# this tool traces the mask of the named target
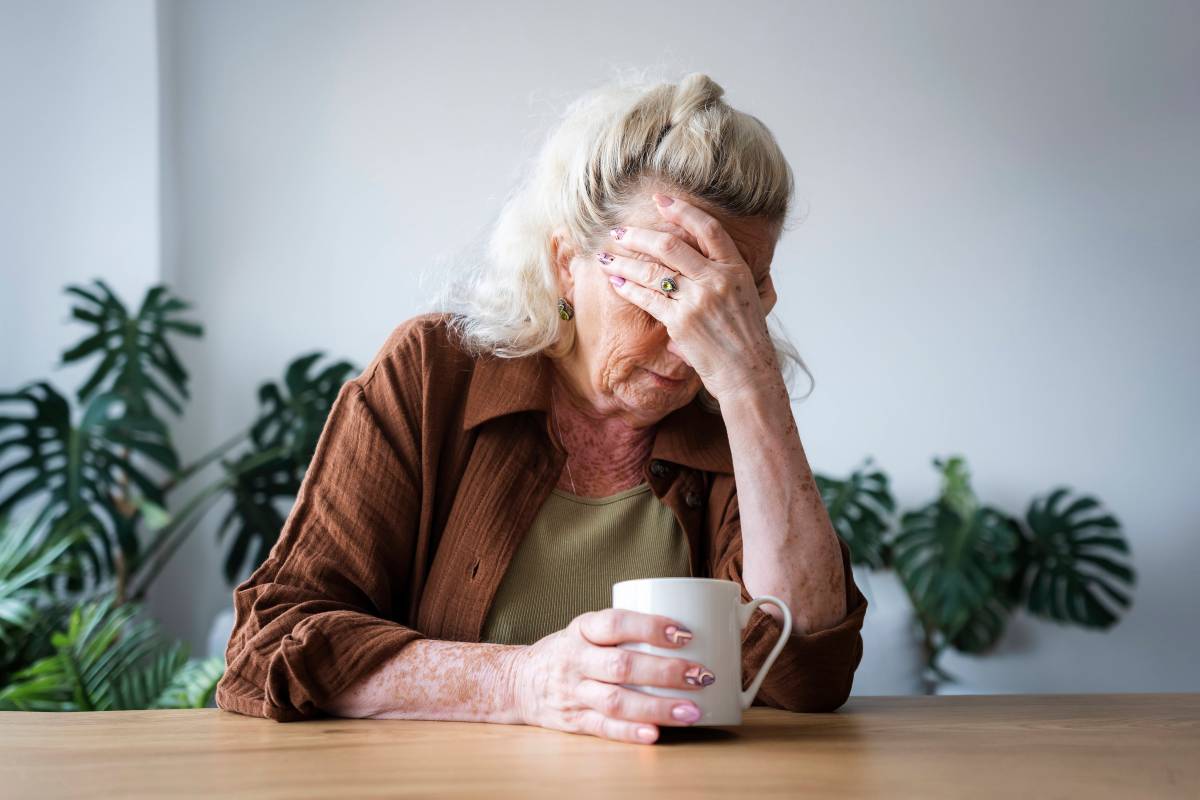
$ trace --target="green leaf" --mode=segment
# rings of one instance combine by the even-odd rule
[[[314,452],[325,421],[341,387],[357,369],[348,361],[338,361],[312,375],[312,369],[322,356],[319,351],[298,357],[287,366],[282,385],[269,382],[259,388],[260,412],[251,429],[252,439],[259,451],[282,447],[298,462],[306,466]]]
[[[138,508],[142,515],[142,518],[147,528],[152,531],[158,531],[167,526],[173,519],[167,509],[149,500],[142,498],[137,503]]]
[[[73,568],[71,560],[63,556],[77,539],[78,533],[65,527],[48,525],[42,520],[34,518],[17,525],[0,516],[0,679],[23,663],[32,643],[29,639],[44,633],[39,626],[48,615],[56,615],[58,603],[53,584],[54,579],[69,574]]]
[[[55,522],[71,518],[74,526],[86,532],[76,547],[97,574],[113,575],[119,556],[131,567],[139,557],[139,543],[134,529],[135,501],[140,497],[162,506],[162,488],[133,460],[136,453],[164,470],[176,466],[163,425],[129,407],[124,398],[110,393],[96,395],[87,405],[77,426],[72,423],[70,403],[49,384],[39,381],[12,393],[0,394],[0,406],[25,407],[26,413],[0,416],[0,463],[8,463],[0,472],[0,484],[9,488],[0,498],[0,516],[9,513],[26,500],[39,497],[39,514]]]
[[[206,659],[190,661],[177,671],[171,682],[161,694],[156,703],[157,708],[204,708],[212,702],[217,685],[224,673],[225,667],[224,659],[219,656]]]
[[[210,661],[189,663],[185,644],[165,641],[152,621],[140,618],[141,609],[133,604],[119,605],[110,597],[75,608],[65,629],[50,637],[55,651],[20,671],[0,691],[0,709],[62,711],[189,707],[212,695],[206,693],[220,676]]]
[[[1136,573],[1127,562],[1129,548],[1115,517],[1101,511],[1099,501],[1089,495],[1070,500],[1071,489],[1058,486],[1043,497],[1034,499],[1026,512],[1022,546],[1021,569],[1016,578],[1013,596],[1026,604],[1030,612],[1048,619],[1094,628],[1110,628],[1131,604],[1131,591],[1136,582]]]
[[[87,401],[100,392],[121,397],[142,415],[155,416],[155,404],[160,403],[178,414],[182,412],[182,402],[188,398],[188,374],[175,354],[170,337],[175,335],[195,337],[202,335],[201,325],[177,317],[188,305],[170,295],[166,286],[158,285],[148,290],[137,313],[133,314],[102,280],[95,280],[91,287],[69,286],[66,291],[77,299],[72,311],[72,317],[93,329],[84,339],[63,354],[63,363],[71,363],[103,353],[101,360],[78,392],[79,401]]]
[[[184,643],[178,642],[159,651],[144,664],[117,677],[110,689],[113,709],[138,709],[157,708],[159,699],[172,685],[176,677],[184,668],[188,660],[188,648]]]
[[[226,467],[234,478],[232,506],[222,521],[218,534],[223,539],[231,530],[234,536],[230,542],[224,569],[227,581],[234,584],[247,568],[263,561],[278,538],[286,518],[287,511],[299,490],[303,476],[303,468],[290,456],[278,456],[262,462],[253,452]]]
[[[835,530],[849,548],[853,563],[866,565],[877,569],[886,566],[888,562],[885,538],[889,528],[889,520],[895,509],[895,502],[889,488],[887,475],[878,470],[867,472],[872,461],[868,458],[863,465],[841,480],[818,474],[813,475]]]
[[[1019,539],[1015,523],[1003,513],[980,504],[971,489],[964,461],[958,458],[933,462],[943,471],[943,488],[939,500],[901,516],[900,531],[893,541],[894,565],[928,634],[978,650],[993,645],[1003,628],[1003,591],[1015,568],[1014,555]]]
[[[998,642],[1004,632],[1011,609],[998,597],[994,597],[973,611],[951,641],[953,647],[962,652],[972,654],[979,654],[987,652]]]
[[[288,365],[281,383],[267,382],[259,388],[260,412],[251,429],[251,449],[233,461],[224,462],[227,474],[233,481],[233,504],[221,523],[218,536],[223,539],[232,531],[225,564],[225,576],[233,584],[247,568],[265,560],[278,537],[316,447],[327,417],[342,385],[357,370],[349,361],[338,361],[320,369],[315,368],[323,354],[315,352],[300,356]]]

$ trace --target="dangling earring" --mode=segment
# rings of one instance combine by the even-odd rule
[[[574,310],[570,303],[564,298],[560,297],[557,304],[559,316],[564,320],[569,320],[573,318]]]

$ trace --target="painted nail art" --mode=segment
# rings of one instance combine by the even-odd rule
[[[603,264],[607,264],[611,263],[615,259],[612,255],[606,252],[600,252],[595,254],[599,262]]]
[[[715,680],[715,675],[706,669],[698,666],[694,666],[685,673],[685,682],[693,686],[710,686]]]
[[[664,630],[667,639],[676,644],[685,644],[693,638],[693,634],[686,628],[682,626],[668,625]]]
[[[681,704],[673,707],[671,712],[672,716],[675,720],[687,723],[692,723],[698,721],[701,716],[701,712],[695,705],[687,704]]]
[[[627,231],[626,227],[616,227],[611,229],[610,228],[610,233],[614,239],[621,240]]]

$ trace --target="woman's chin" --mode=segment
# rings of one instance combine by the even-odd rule
[[[620,393],[624,403],[631,412],[653,415],[660,418],[671,412],[688,404],[699,389],[690,378],[677,381],[664,382],[657,380],[654,374],[644,370],[639,380],[626,386],[624,391]]]

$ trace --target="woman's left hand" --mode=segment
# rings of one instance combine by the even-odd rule
[[[760,286],[730,235],[714,216],[678,198],[662,206],[663,195],[655,195],[656,206],[662,217],[689,232],[698,243],[701,253],[672,233],[631,226],[615,229],[612,235],[626,248],[649,256],[654,261],[608,253],[609,263],[596,256],[618,294],[663,323],[680,357],[694,369],[710,393],[719,400],[730,395],[763,387],[768,379],[779,376],[780,370],[765,318],[776,298],[765,268]],[[661,287],[664,278],[672,278],[678,289],[666,294]]]

